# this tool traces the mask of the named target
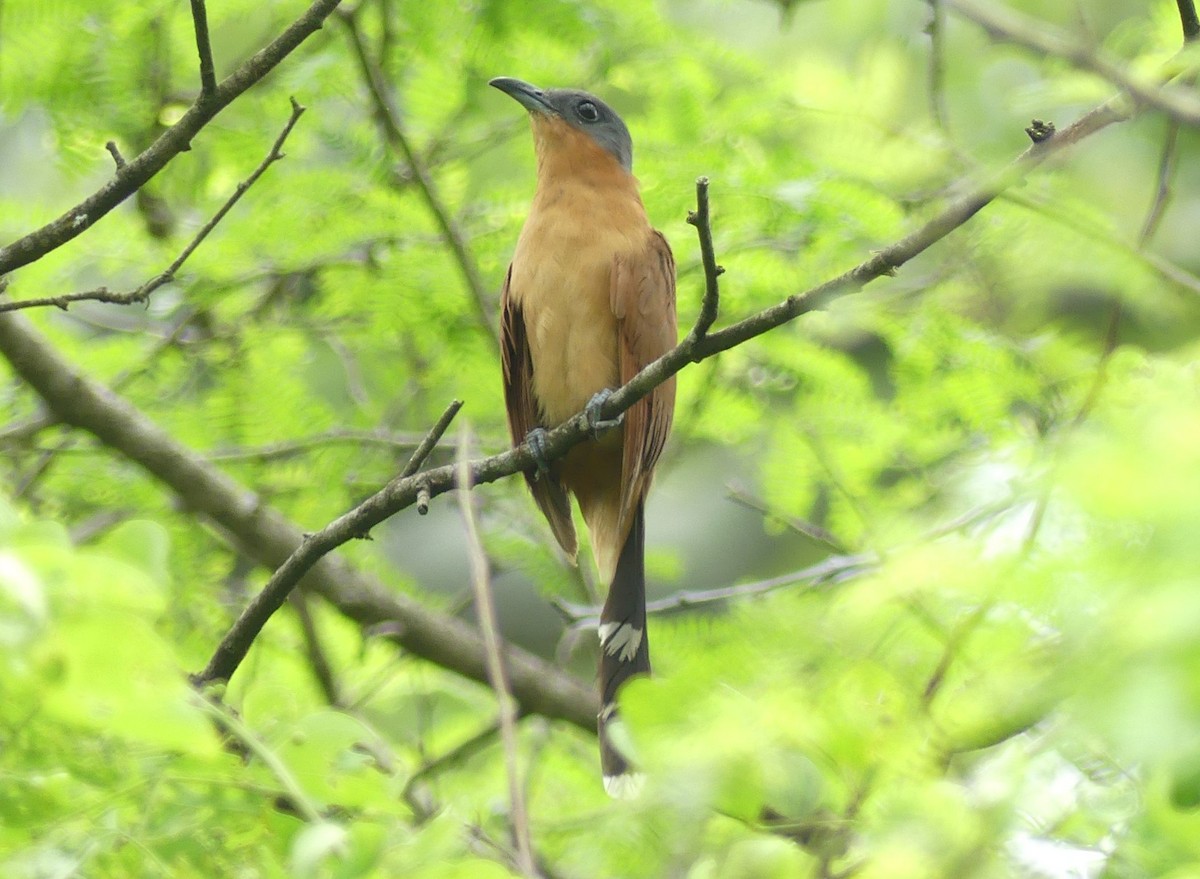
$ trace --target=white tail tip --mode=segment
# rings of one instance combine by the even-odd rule
[[[606,793],[614,799],[629,800],[637,798],[643,790],[645,783],[645,774],[636,772],[630,772],[617,775],[607,775],[603,777],[603,782]]]

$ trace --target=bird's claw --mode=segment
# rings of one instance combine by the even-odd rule
[[[550,468],[546,455],[547,432],[542,428],[538,427],[531,430],[524,439],[536,464],[536,478],[549,473]]]
[[[601,419],[600,414],[601,408],[613,394],[612,390],[605,388],[595,394],[589,401],[585,408],[585,413],[593,438],[598,439],[601,434],[621,425],[625,414],[621,413],[614,419]]]

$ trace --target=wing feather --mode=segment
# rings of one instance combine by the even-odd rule
[[[534,395],[532,380],[533,369],[525,322],[521,307],[510,293],[512,270],[510,266],[504,282],[501,299],[501,353],[508,424],[514,445],[520,445],[534,428],[544,427]],[[549,473],[526,472],[524,476],[533,497],[548,521],[557,540],[571,559],[577,556],[577,543],[568,494],[557,478],[556,467]]]
[[[668,243],[661,233],[652,231],[643,250],[631,256],[619,256],[614,259],[611,294],[613,311],[618,320],[620,381],[623,385],[650,363],[672,348],[677,343],[677,328],[674,259]],[[654,467],[661,453],[672,425],[676,383],[672,377],[628,410],[625,415],[621,507],[622,533],[633,512],[648,490]]]

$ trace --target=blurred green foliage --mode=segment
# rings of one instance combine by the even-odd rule
[[[527,717],[519,729],[534,844],[547,877],[1185,876],[1200,873],[1200,385],[1198,373],[1200,165],[1178,161],[1163,222],[1144,246],[1138,237],[1154,195],[1167,122],[1151,113],[1093,137],[1023,182],[894,277],[680,375],[678,415],[652,519],[650,568],[663,592],[784,573],[827,549],[780,523],[807,520],[882,563],[868,574],[655,619],[656,678],[627,688],[624,714],[649,783],[636,802],[608,802],[596,779],[595,743],[579,731]],[[226,695],[238,712],[231,750],[186,684],[262,577],[145,475],[89,438],[53,428],[1,431],[7,498],[0,502],[0,875],[9,876],[495,877],[514,875],[503,760],[494,737],[455,753],[494,720],[491,691],[396,653],[320,605],[310,608],[342,696],[332,708],[314,679],[302,630],[288,611],[270,624]],[[939,91],[947,127],[931,115],[926,3],[451,1],[363,0],[354,14],[396,93],[404,124],[485,279],[490,312],[532,188],[533,160],[521,113],[485,83],[496,74],[598,90],[629,122],[646,205],[678,255],[681,323],[693,318],[703,281],[687,215],[697,174],[711,175],[724,318],[739,318],[843,271],[930,218],[962,185],[1020,152],[1031,116],[1066,124],[1113,89],[1062,61],[999,43],[947,10]],[[265,81],[234,103],[138,195],[70,244],[10,276],[11,298],[135,287],[163,269],[269,150],[294,97],[307,107],[285,153],[148,308],[82,305],[35,315],[39,327],[75,362],[304,526],[315,530],[389,478],[450,398],[462,397],[486,452],[505,446],[496,347],[408,168],[380,139],[344,24],[333,19]],[[189,5],[172,0],[125,4],[9,0],[0,7],[0,241],[8,242],[64,211],[110,176],[109,138],[132,157],[181,114],[198,90]],[[372,543],[344,549],[360,565],[450,611],[467,595],[457,523],[438,530],[405,513]],[[517,479],[479,491],[498,586],[523,577],[544,594],[578,600],[589,584],[560,563]],[[1010,5],[1092,40],[1136,70],[1151,71],[1180,44],[1175,4],[1109,0],[1075,12],[1026,1]],[[299,0],[213,2],[209,10],[218,77],[226,75],[303,10]],[[514,637],[551,650],[558,630],[529,631],[542,602],[499,591]],[[766,515],[730,525],[724,467],[743,476]],[[39,414],[36,399],[11,380],[0,391],[9,428]],[[1195,155],[1197,132],[1182,130],[1177,155]],[[714,583],[714,551],[737,573]]]

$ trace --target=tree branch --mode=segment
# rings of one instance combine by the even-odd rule
[[[152,475],[178,496],[183,506],[212,521],[241,553],[274,571],[306,540],[301,530],[247,489],[185,447],[124,400],[74,368],[37,333],[24,315],[0,313],[0,351],[17,374],[46,401],[52,413],[61,421],[87,431]],[[410,653],[477,681],[487,683],[483,644],[476,629],[463,621],[427,608],[420,601],[388,587],[338,558],[329,555],[310,568],[302,585],[325,598],[343,614],[364,627],[375,627]],[[513,692],[525,711],[565,720],[593,732],[599,701],[591,688],[530,653],[508,645],[505,651]],[[508,453],[511,469],[515,473],[517,453]]]
[[[422,818],[427,818],[432,812],[422,795],[422,786],[426,779],[448,768],[457,768],[490,744],[499,734],[499,723],[492,723],[481,731],[474,734],[438,757],[428,760],[410,775],[399,796]]]
[[[310,669],[328,705],[345,708],[340,686],[326,652],[306,595],[302,592],[294,591],[289,595],[289,602],[298,620]]]
[[[199,71],[201,83],[200,101],[208,101],[216,92],[216,83],[213,59],[206,13],[205,0],[191,0],[191,8],[199,60]]]
[[[707,177],[702,176],[696,179],[697,210],[688,212],[687,222],[697,229],[702,264],[705,277],[705,291],[696,322],[688,338],[700,339],[704,337],[718,316],[719,304],[719,276],[725,272],[724,268],[716,263],[712,237],[708,195],[709,181]]]
[[[655,601],[647,602],[647,613],[667,613],[764,594],[785,587],[803,583],[806,589],[813,589],[831,582],[838,582],[875,569],[879,564],[879,558],[873,554],[863,554],[830,556],[811,566],[772,578],[708,590],[685,590]],[[599,624],[600,608],[556,599],[552,601],[553,606],[573,627],[594,628]]]
[[[9,302],[0,302],[0,312],[4,312],[36,307],[54,306],[66,310],[71,303],[85,301],[118,304],[128,304],[147,301],[152,293],[172,280],[179,269],[241,198],[272,164],[283,158],[282,147],[305,108],[291,98],[291,115],[266,156],[247,179],[238,184],[234,192],[166,269],[134,290],[123,293],[111,293],[105,288],[53,297],[36,298]]]
[[[422,196],[459,268],[481,325],[486,328],[494,344],[499,347],[499,336],[488,291],[463,235],[441,198],[436,185],[424,161],[412,145],[400,121],[400,116],[387,82],[377,63],[370,57],[355,15],[349,11],[338,16],[345,25],[361,72],[374,104],[374,115],[384,141],[394,150],[400,153],[411,170]]]
[[[528,818],[518,763],[516,731],[517,711],[511,698],[501,650],[497,619],[489,581],[488,564],[477,526],[473,501],[469,455],[469,433],[464,431],[460,440],[456,464],[459,483],[457,493],[465,527],[477,618],[485,642],[488,676],[498,701],[498,720],[509,790],[511,825],[516,844],[516,863],[525,877],[537,877],[532,855]]]
[[[949,131],[948,118],[945,105],[944,80],[944,25],[945,15],[944,0],[926,0],[930,8],[930,17],[926,27],[926,32],[930,39],[930,45],[927,71],[928,85],[928,97],[931,116],[939,130],[946,135]]]
[[[1200,126],[1200,99],[1193,92],[1169,91],[1137,81],[1122,66],[1084,44],[1043,22],[1028,18],[994,4],[979,7],[969,0],[950,0],[954,9],[966,18],[976,23],[994,38],[1024,46],[1037,52],[1064,59],[1076,66],[1093,72],[1127,94],[1138,104],[1152,107],[1189,126]]]
[[[1176,0],[1181,22],[1185,42],[1190,42],[1200,37],[1200,20],[1197,16],[1197,12],[1194,0]]]
[[[308,535],[274,572],[266,585],[251,601],[218,645],[204,670],[190,679],[195,686],[202,687],[214,681],[228,681],[236,671],[268,620],[280,607],[307,572],[324,556],[350,540],[363,537],[369,530],[356,524],[361,515],[360,511],[373,506],[386,487],[355,509],[333,521],[315,534]],[[403,479],[415,473],[444,433],[463,404],[456,399],[448,407],[414,452],[398,479]]]
[[[396,434],[383,431],[334,429],[319,434],[257,446],[239,447],[221,447],[207,454],[209,461],[251,460],[264,461],[288,459],[318,448],[340,445],[367,446],[378,446],[398,450],[415,449],[424,438],[417,434]],[[0,432],[0,442],[4,441],[5,435]]]
[[[140,188],[180,152],[187,150],[196,134],[222,110],[266,75],[322,25],[338,4],[339,0],[314,0],[311,6],[277,38],[246,61],[216,86],[210,98],[196,101],[175,124],[160,135],[151,146],[121,167],[103,187],[53,221],[0,249],[0,276],[37,260],[79,235]]]
[[[781,523],[795,532],[811,540],[824,544],[835,553],[844,554],[849,552],[849,547],[836,534],[817,524],[773,510],[763,501],[755,497],[739,485],[729,484],[727,488],[727,497],[735,503],[749,510],[759,513],[768,519]]]

